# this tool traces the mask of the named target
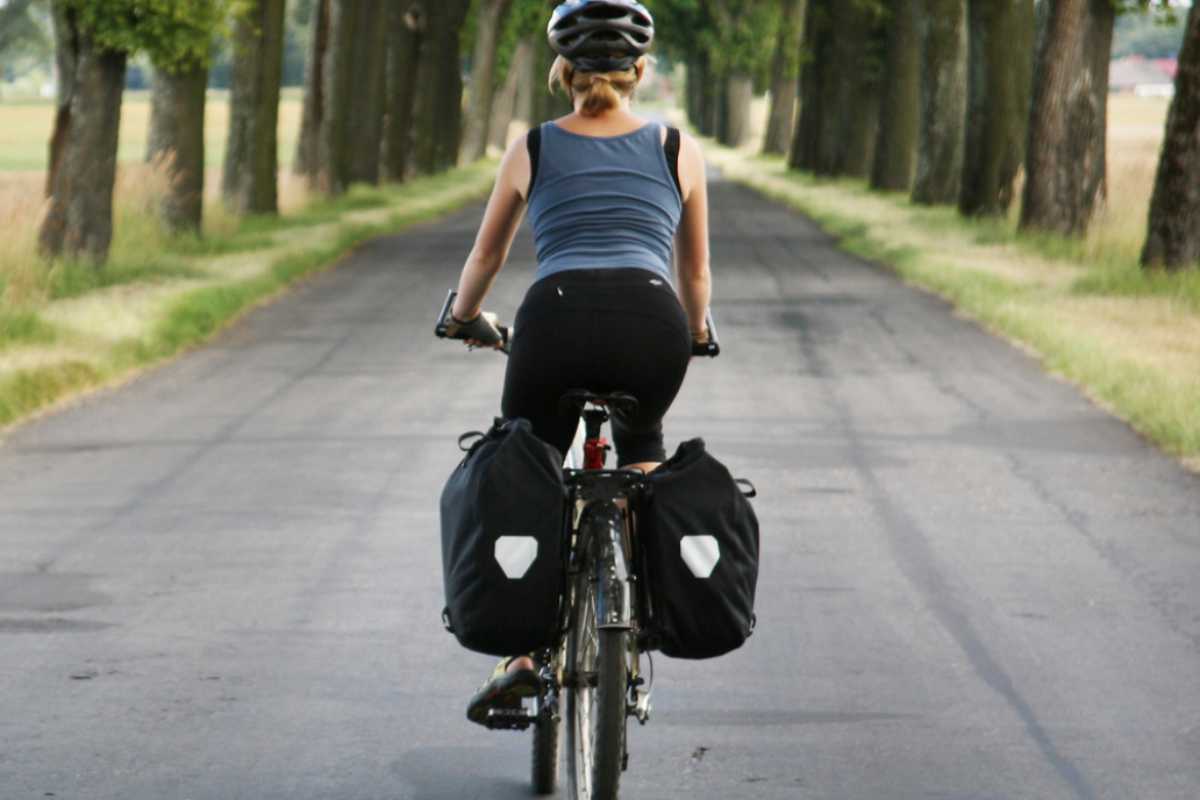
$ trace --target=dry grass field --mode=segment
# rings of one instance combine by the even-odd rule
[[[1141,98],[1129,95],[1121,95],[1110,98],[1108,136],[1108,189],[1107,200],[1089,235],[1088,247],[1091,254],[1133,260],[1138,257],[1144,242],[1150,201],[1169,102],[1162,98]]]
[[[0,229],[6,232],[0,239],[0,307],[36,305],[44,292],[47,266],[36,257],[37,226],[44,210],[43,192],[48,141],[53,123],[54,106],[47,102],[0,103]],[[128,92],[123,102],[119,150],[119,167],[115,205],[115,235],[112,257],[115,262],[143,259],[166,244],[153,219],[154,200],[161,195],[164,178],[144,163],[150,106],[147,92]],[[216,203],[228,125],[228,98],[225,92],[210,92],[206,114],[206,194],[209,198],[205,230],[214,233],[230,233],[236,224]],[[283,211],[295,210],[308,201],[304,183],[289,174],[299,126],[301,102],[298,92],[286,92],[280,106],[279,147],[281,171],[280,202]]]
[[[49,101],[0,102],[0,174],[15,171],[44,171],[47,160],[47,145],[53,125],[54,105]],[[128,91],[122,102],[119,142],[119,159],[121,163],[138,163],[144,160],[150,114],[149,93],[142,91]],[[219,167],[222,162],[228,122],[228,94],[222,91],[209,91],[206,113],[206,160],[209,165]],[[280,106],[280,164],[289,164],[294,150],[301,110],[301,97],[294,89],[284,93]],[[0,186],[5,179],[0,176]]]

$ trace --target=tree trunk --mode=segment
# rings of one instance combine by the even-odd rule
[[[798,79],[807,7],[807,0],[784,0],[783,20],[777,36],[776,50],[772,66],[770,110],[763,148],[764,153],[783,155],[787,153],[792,137],[799,83]]]
[[[514,111],[515,118],[531,126],[534,124],[534,99],[536,93],[545,91],[545,81],[540,81],[535,74],[536,66],[539,62],[538,49],[541,45],[540,38],[528,37],[530,47],[527,62],[518,75],[517,90]]]
[[[467,164],[486,155],[489,129],[493,114],[494,100],[496,94],[495,77],[499,38],[503,31],[505,19],[511,7],[512,0],[482,0],[476,25],[476,39],[474,48],[467,118],[460,161]]]
[[[1031,87],[1032,60],[1023,56],[1031,51],[1034,35],[1034,0],[968,0],[968,72],[967,115],[963,171],[958,210],[965,215],[1004,215],[1011,204],[1014,182],[1023,160]]]
[[[1151,204],[1147,239],[1142,255],[1142,264],[1148,267],[1163,267],[1173,270],[1189,267],[1200,268],[1200,4],[1194,4],[1188,13],[1184,43],[1179,56],[1174,95],[1168,116]]]
[[[1110,0],[1048,0],[1046,28],[1039,42],[1027,143],[1021,227],[1077,236],[1085,231],[1104,193],[1109,63],[1116,13]]]
[[[423,7],[416,3],[407,7],[399,2],[388,7],[387,81],[383,141],[383,172],[387,181],[401,182],[407,177],[411,162],[413,118],[416,89],[419,51],[426,26]]]
[[[343,194],[349,187],[353,168],[351,131],[354,123],[345,117],[352,99],[348,95],[354,91],[353,66],[356,44],[355,37],[359,5],[353,0],[330,0],[329,34],[328,47],[323,67],[323,85],[326,91],[326,103],[320,131],[318,150],[318,187],[329,196]]]
[[[321,161],[319,185],[328,194],[337,195],[346,191],[353,182],[377,184],[379,180],[383,116],[387,24],[384,15],[384,0],[332,0],[329,33],[329,49],[326,61],[324,83],[328,90],[326,114],[321,131],[320,148]]]
[[[816,172],[818,168],[826,109],[823,103],[831,69],[832,48],[831,24],[829,0],[809,0],[805,29],[803,49],[805,60],[801,72],[800,89],[801,95],[800,112],[789,155],[789,168]]]
[[[698,128],[701,134],[707,136],[716,136],[720,114],[721,98],[715,71],[710,59],[706,56],[701,66],[701,78],[699,90],[699,102],[700,122]]]
[[[910,191],[915,168],[920,108],[920,48],[918,21],[921,12],[919,0],[891,0],[889,4],[891,13],[887,36],[886,62],[881,93],[880,120],[871,179],[872,188],[888,191]]]
[[[730,119],[729,112],[729,91],[730,85],[728,76],[723,76],[717,82],[717,87],[714,93],[716,110],[713,123],[714,136],[718,142],[724,144],[729,140],[729,123]]]
[[[688,122],[698,130],[702,116],[701,110],[702,96],[702,79],[701,75],[702,65],[698,57],[693,57],[686,63],[685,92],[685,109]]]
[[[823,164],[833,175],[865,178],[870,175],[878,126],[882,77],[882,46],[885,29],[869,7],[858,2],[839,2],[834,6],[833,84],[832,89],[834,100],[822,106],[835,112],[827,115],[827,139],[823,144]]]
[[[386,101],[388,44],[387,11],[389,0],[358,0],[360,16],[365,24],[359,37],[363,47],[356,55],[355,91],[351,93],[353,98],[348,109],[348,116],[357,123],[355,139],[359,144],[352,162],[353,169],[352,180],[373,184],[379,184],[381,169],[382,140]]]
[[[60,80],[58,105],[50,147],[47,186],[49,205],[39,233],[39,246],[46,256],[84,257],[98,266],[106,260],[112,238],[112,202],[115,181],[120,114],[126,62],[125,53],[99,50],[86,32],[79,27],[75,11],[56,1],[53,6],[54,31]]]
[[[916,175],[912,198],[915,202],[925,204],[954,204],[958,198],[962,173],[966,98],[967,33],[965,0],[924,0],[921,28],[922,62],[920,127]]]
[[[705,120],[700,132],[707,131],[710,136],[719,137],[724,117],[727,99],[727,81],[722,78],[715,66],[710,63],[707,70],[708,78],[705,85],[704,100],[704,106]]]
[[[533,40],[527,36],[518,40],[509,67],[505,82],[495,101],[493,115],[490,124],[489,141],[492,146],[503,150],[507,147],[509,129],[514,118],[517,114],[518,96],[522,76],[530,73],[533,54]]]
[[[714,136],[717,132],[717,122],[719,115],[720,93],[714,89],[714,76],[710,58],[705,54],[697,58],[694,70],[689,69],[689,91],[694,92],[694,104],[696,117],[693,123],[702,136]]]
[[[311,185],[316,185],[319,168],[319,143],[326,102],[324,81],[325,63],[328,50],[330,11],[330,0],[317,0],[313,13],[311,36],[305,68],[305,86],[301,124],[294,163],[294,174],[307,176]]]
[[[880,66],[877,62],[876,40],[883,32],[868,7],[859,3],[836,0],[812,0],[813,10],[809,22],[809,59],[803,79],[804,94],[797,143],[796,163],[818,175],[866,177],[870,172],[878,122]]]
[[[846,109],[847,116],[844,123],[842,145],[839,152],[835,175],[865,179],[871,174],[875,155],[875,144],[878,138],[880,107],[881,98],[877,86],[865,86],[862,90]]]
[[[753,77],[746,73],[736,72],[726,78],[723,95],[723,109],[720,142],[729,147],[741,147],[749,137],[751,110],[754,94]]]
[[[531,112],[530,124],[535,125],[572,113],[573,106],[567,94],[559,86],[552,94],[548,88],[548,75],[555,58],[553,51],[542,41],[538,41],[535,46],[532,71]]]
[[[456,164],[461,133],[463,87],[461,77],[459,36],[469,5],[469,0],[422,0],[428,29],[422,39],[419,58],[416,101],[413,130],[413,165],[418,173],[431,174],[448,168]]]
[[[226,204],[238,214],[278,214],[277,193],[278,151],[277,139],[278,110],[282,69],[285,0],[258,0],[251,8],[235,17],[232,39],[233,54],[229,133],[224,168],[222,191]]]
[[[208,70],[206,66],[195,64],[176,72],[162,67],[156,71],[152,91],[150,129],[148,139],[147,161],[156,164],[161,163],[168,173],[170,184],[161,205],[161,212],[164,222],[172,231],[200,233],[202,225],[205,157],[204,146],[204,122]]]

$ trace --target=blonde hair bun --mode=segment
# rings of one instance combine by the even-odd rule
[[[549,75],[549,88],[552,93],[561,86],[574,103],[578,97],[584,98],[579,112],[586,117],[594,117],[619,107],[622,98],[630,97],[636,89],[641,76],[636,65],[626,70],[605,72],[578,72],[564,57],[558,56],[552,66]]]

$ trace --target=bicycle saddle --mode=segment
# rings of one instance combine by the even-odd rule
[[[639,406],[639,401],[633,396],[627,393],[620,392],[608,393],[594,393],[586,390],[579,389],[569,391],[560,399],[560,408],[578,414],[582,411],[586,404],[591,404],[609,409],[612,413],[626,418],[631,417],[637,413]]]

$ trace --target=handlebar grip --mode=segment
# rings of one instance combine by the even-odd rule
[[[706,315],[707,341],[703,342],[692,341],[692,355],[694,356],[715,358],[720,354],[721,350],[711,309],[709,309]]]
[[[473,320],[467,323],[460,324],[455,338],[480,342],[487,346],[504,345],[506,338],[501,326],[496,325],[486,313],[482,313]]]

